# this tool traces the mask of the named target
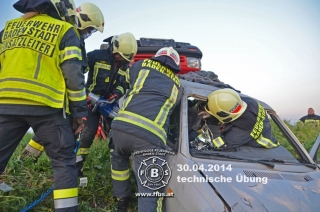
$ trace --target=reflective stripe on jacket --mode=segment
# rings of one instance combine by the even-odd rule
[[[309,115],[303,116],[303,117],[299,119],[298,123],[310,123],[316,126],[320,126],[320,116],[318,115],[312,114],[314,115]]]

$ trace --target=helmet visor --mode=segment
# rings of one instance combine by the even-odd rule
[[[92,34],[98,31],[96,28],[92,27],[88,27],[87,29],[90,34]]]

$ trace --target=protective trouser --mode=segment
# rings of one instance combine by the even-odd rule
[[[24,160],[29,157],[33,157],[35,158],[34,162],[36,163],[39,157],[40,157],[44,150],[44,147],[42,143],[39,138],[35,135],[34,135],[32,139],[31,139],[23,152],[21,156],[21,159]],[[78,170],[78,177],[82,177],[84,176],[82,171],[83,165],[83,164],[85,161],[85,155],[77,155],[76,158],[76,166]]]
[[[77,169],[75,165],[76,157],[74,152],[75,140],[72,129],[71,118],[69,115],[65,120],[61,112],[55,114],[43,116],[29,116],[7,115],[0,115],[0,175],[4,172],[6,166],[11,156],[21,140],[30,127],[42,142],[47,155],[50,158],[53,169],[54,179],[54,189],[53,193],[55,212],[69,212],[78,211],[78,202]]]
[[[82,168],[85,157],[89,154],[89,149],[91,146],[95,137],[98,128],[100,115],[98,112],[92,112],[92,108],[91,108],[89,109],[88,110],[88,114],[86,123],[83,130],[82,131],[80,137],[80,141],[79,139],[80,145],[77,154],[77,163],[81,164],[82,165],[77,167],[80,171]]]
[[[132,153],[138,151],[154,149],[161,149],[160,144],[158,146],[151,143],[141,138],[128,133],[112,129],[112,133],[113,147],[114,148],[111,152],[111,172],[113,187],[113,193],[115,197],[119,198],[128,197],[130,194],[131,187],[130,189],[129,159]],[[162,211],[162,197],[152,197],[138,197],[138,212],[145,212]],[[133,160],[133,170],[137,181],[138,189],[138,193],[148,193],[153,194],[155,191],[142,185],[138,177],[138,172],[139,168],[143,162],[143,160],[150,158],[150,156],[143,156],[143,154],[135,154]],[[156,156],[162,159],[164,159],[164,156]],[[162,192],[163,188],[157,191]],[[159,138],[159,142],[163,142],[160,140]]]

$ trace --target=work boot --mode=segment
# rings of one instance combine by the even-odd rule
[[[32,159],[34,163],[38,163],[37,162],[43,151],[42,149],[42,151],[37,149],[33,147],[28,144],[23,151],[20,156],[20,158],[22,161],[26,161],[28,159]]]
[[[122,198],[117,198],[118,204],[118,212],[127,212],[129,203],[129,197],[120,197]]]

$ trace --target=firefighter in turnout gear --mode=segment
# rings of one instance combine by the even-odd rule
[[[82,68],[83,72],[88,72],[88,61],[85,46],[84,40],[88,38],[91,34],[97,31],[103,32],[104,28],[104,17],[100,9],[95,5],[91,3],[83,3],[76,9],[76,13],[79,22],[78,31],[80,35],[81,48],[82,58]],[[35,163],[41,155],[44,149],[42,143],[38,137],[35,135],[29,142],[22,154],[20,158],[24,160],[31,156],[35,159]]]
[[[256,147],[272,148],[276,148],[279,144],[272,134],[271,126],[265,110],[256,100],[248,97],[240,97],[238,93],[232,89],[226,88],[212,92],[208,97],[208,101],[205,108],[206,111],[222,123],[221,132],[220,136],[216,137],[212,141],[214,148],[223,150],[232,149],[245,145]]]
[[[106,39],[104,41],[110,42],[109,48],[96,50],[88,53],[89,67],[88,79],[86,85],[87,91],[110,100],[115,99],[116,101],[124,95],[127,85],[124,75],[128,65],[132,60],[137,51],[137,43],[135,38],[131,33],[127,32],[122,34],[113,36]],[[93,142],[98,128],[100,116],[99,112],[92,112],[91,104],[88,100],[88,107],[89,107],[86,125],[80,137],[80,147],[77,153],[77,165],[79,172],[79,176],[82,176],[82,169],[85,158],[89,153],[89,149]]]
[[[126,71],[126,79],[130,86],[128,94],[118,114],[112,122],[111,126],[112,142],[113,150],[111,153],[111,158],[112,168],[111,172],[113,185],[113,192],[115,197],[119,200],[118,205],[119,211],[126,211],[129,199],[130,192],[129,169],[129,158],[133,152],[155,149],[159,150],[163,150],[166,145],[167,134],[169,126],[169,118],[172,112],[181,99],[181,88],[180,81],[176,74],[180,71],[179,65],[180,61],[179,54],[171,47],[164,47],[158,51],[154,57],[136,62]],[[138,202],[138,211],[158,211],[162,209],[162,197],[139,197]],[[157,191],[161,192],[161,188],[155,188],[153,190],[140,183],[138,169],[143,161],[149,157],[141,154],[134,154],[134,172],[136,176],[139,192],[146,193],[153,193]],[[165,155],[160,155],[156,157],[160,160],[164,160]]]
[[[30,127],[43,143],[45,152],[51,160],[53,169],[54,187],[53,195],[55,212],[78,211],[77,169],[75,165],[76,156],[74,152],[75,140],[72,124],[72,117],[74,124],[74,130],[83,124],[83,120],[87,114],[86,97],[84,79],[81,66],[81,57],[80,40],[75,28],[78,22],[75,11],[76,7],[73,0],[40,0],[34,1],[20,0],[14,4],[14,8],[20,12],[24,13],[23,17],[8,21],[4,29],[0,34],[0,155],[0,174],[4,172],[8,161],[21,140]]]
[[[310,124],[316,126],[316,127],[320,126],[320,116],[315,114],[314,109],[312,108],[308,108],[308,114],[299,119],[298,123],[300,124],[303,123],[308,123],[310,126]]]

